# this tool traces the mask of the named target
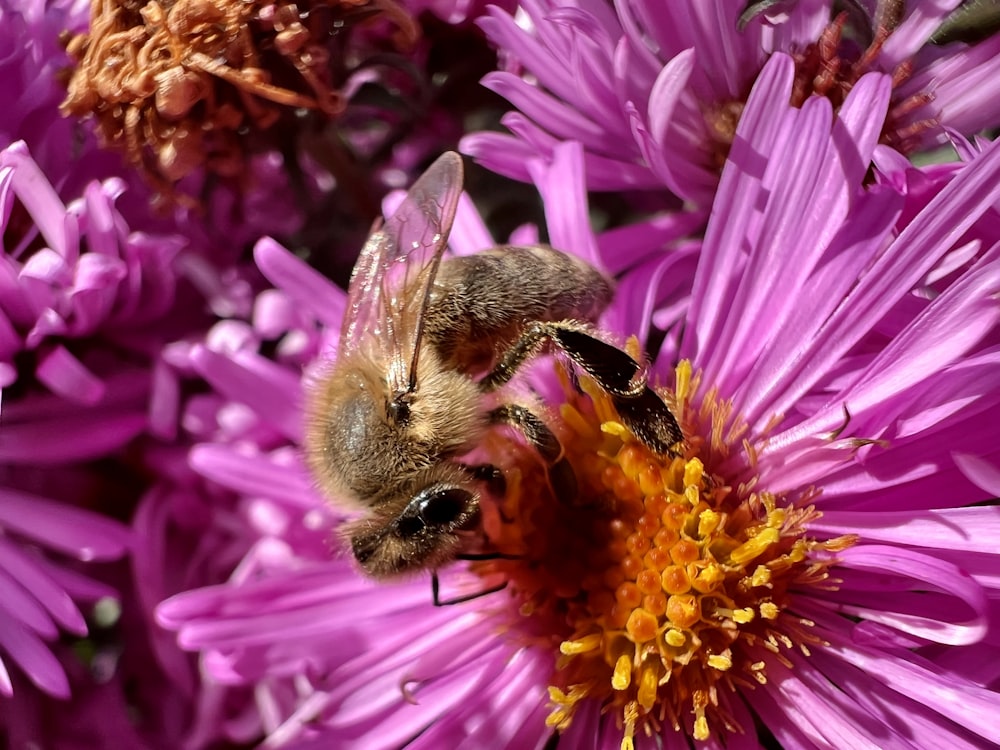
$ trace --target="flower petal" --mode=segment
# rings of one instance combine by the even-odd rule
[[[848,571],[858,571],[866,575],[859,578],[846,579],[840,590],[831,595],[831,600],[838,602],[836,609],[849,615],[897,629],[904,633],[934,642],[952,645],[965,645],[979,642],[988,631],[986,591],[968,574],[956,566],[933,556],[897,547],[864,544],[847,549],[838,555],[840,567]],[[973,616],[967,621],[955,623],[935,617],[952,614],[955,608],[952,596],[966,604]],[[886,575],[885,592],[879,581],[871,581],[874,596],[862,595],[860,587],[869,585],[870,573]],[[927,590],[946,593],[937,607],[938,599],[929,594]],[[917,592],[915,596],[903,595],[908,590]],[[901,611],[908,607],[912,608],[913,613]],[[892,593],[891,599],[885,598],[885,593]]]
[[[117,559],[124,555],[132,541],[130,531],[119,523],[108,518],[39,496],[0,486],[0,526],[34,540],[46,547],[85,561]]]
[[[262,238],[254,247],[254,258],[258,267],[272,284],[286,293],[288,297],[313,315],[316,320],[334,329],[339,329],[346,302],[346,293],[293,255],[271,238]]]
[[[45,692],[56,697],[66,699],[70,697],[70,689],[68,680],[62,666],[49,649],[40,639],[17,622],[10,619],[4,610],[0,608],[0,650],[5,651],[27,676],[32,683]]]

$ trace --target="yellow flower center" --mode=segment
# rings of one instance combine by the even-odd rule
[[[665,457],[650,452],[618,420],[610,401],[595,384],[582,380],[583,395],[565,382],[567,398],[554,425],[577,475],[578,493],[573,499],[555,497],[537,460],[524,451],[507,470],[509,485],[505,499],[486,513],[485,532],[496,548],[520,557],[476,564],[476,570],[492,580],[503,575],[517,605],[517,639],[559,651],[551,686],[549,726],[566,729],[583,700],[599,701],[603,711],[616,714],[622,730],[622,750],[630,750],[638,730],[650,735],[668,726],[702,741],[719,729],[744,731],[718,702],[719,689],[735,690],[753,681],[766,683],[766,662],[760,656],[818,640],[808,632],[810,623],[788,613],[791,586],[826,584],[828,559],[811,559],[813,550],[836,551],[853,543],[848,538],[816,543],[804,536],[806,523],[818,514],[807,501],[816,494],[808,492],[793,505],[744,481],[733,488],[711,469],[729,451],[722,435],[730,439],[740,431],[724,430],[730,410],[710,394],[694,409],[690,364],[678,366],[676,391],[668,396],[689,438],[680,455]]]

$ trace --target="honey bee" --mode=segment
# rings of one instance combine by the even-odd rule
[[[462,158],[451,151],[441,156],[411,188],[397,211],[370,235],[353,270],[337,358],[327,374],[317,380],[308,405],[306,461],[325,492],[368,514],[344,528],[355,558],[367,575],[387,578],[421,569],[435,570],[465,550],[480,521],[480,497],[502,485],[503,475],[491,465],[471,466],[461,461],[495,425],[507,425],[517,429],[536,450],[566,493],[574,479],[556,436],[528,406],[503,397],[502,389],[525,362],[543,350],[559,352],[607,391],[624,423],[653,451],[667,454],[683,435],[671,411],[646,382],[645,368],[618,348],[598,338],[591,326],[613,297],[612,281],[580,259],[545,246],[505,246],[462,257],[443,257],[462,188]]]

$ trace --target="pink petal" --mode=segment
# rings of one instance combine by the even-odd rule
[[[96,458],[113,452],[128,443],[147,427],[146,414],[120,410],[106,411],[96,407],[90,411],[75,412],[62,417],[42,418],[26,423],[6,425],[0,432],[0,461],[16,464],[50,465]]]
[[[844,551],[838,555],[840,565],[844,568],[871,574],[894,573],[913,583],[907,585],[915,591],[941,591],[959,599],[970,608],[974,616],[969,621],[954,623],[934,617],[897,611],[892,598],[892,591],[874,598],[871,606],[856,606],[850,603],[849,589],[846,584],[835,598],[844,600],[836,609],[841,612],[892,628],[933,642],[951,645],[967,645],[980,641],[988,630],[986,592],[973,578],[953,564],[929,555],[897,547],[863,544]],[[899,595],[899,605],[912,598]],[[928,606],[928,614],[943,615],[947,612],[931,612]]]
[[[933,2],[915,3],[906,8],[910,11],[901,24],[893,31],[880,51],[877,63],[886,71],[891,71],[907,59],[914,56],[928,41],[950,12],[959,5],[961,0],[934,0]]]
[[[5,571],[0,568],[0,599],[3,603],[2,607],[9,616],[33,634],[48,641],[55,640],[58,636],[59,632],[53,621],[39,601]]]
[[[0,152],[0,167],[12,167],[14,171],[12,184],[15,192],[41,232],[49,248],[63,258],[67,258],[68,246],[64,224],[66,209],[42,171],[30,156],[26,144],[22,141],[17,141]]]
[[[605,128],[580,115],[577,109],[529,84],[519,77],[505,72],[491,72],[482,79],[481,84],[509,101],[513,106],[533,120],[545,124],[547,130],[561,140],[578,140],[585,145],[602,152],[619,151],[620,144],[608,143],[607,134]]]
[[[32,560],[28,554],[4,539],[0,539],[0,570],[4,571],[28,590],[59,624],[62,628],[78,635],[84,635],[87,631],[86,622],[69,594],[50,577],[46,575],[42,567],[36,564],[37,560]]]
[[[528,163],[528,169],[544,201],[551,241],[554,247],[569,251],[593,265],[600,266],[595,239],[589,228],[587,201],[584,189],[585,181],[583,170],[583,150],[578,142],[566,142],[555,149],[551,165],[544,165],[537,158]]]
[[[996,497],[1000,496],[1000,466],[983,458],[970,453],[952,453],[952,458],[967,478],[989,495]],[[993,538],[1000,539],[1000,535]]]
[[[56,697],[65,699],[70,697],[70,687],[63,668],[48,648],[40,639],[17,622],[9,619],[4,610],[0,609],[0,649],[7,652],[13,660],[27,676],[32,683],[45,692]]]
[[[117,559],[125,554],[131,543],[131,533],[128,528],[111,519],[75,508],[67,504],[8,488],[0,488],[0,526],[34,540],[43,546],[63,553],[84,561]]]
[[[303,429],[302,393],[300,380],[294,373],[255,354],[241,352],[228,357],[201,345],[192,351],[192,360],[199,373],[221,394],[232,400],[250,407],[264,421],[293,442],[300,443]]]
[[[739,124],[738,136],[734,142],[720,184],[713,207],[713,215],[725,217],[724,221],[709,221],[698,272],[695,277],[689,319],[697,321],[691,336],[685,336],[685,347],[680,356],[697,359],[694,355],[695,347],[711,342],[722,345],[717,331],[722,325],[730,309],[731,284],[743,274],[746,238],[754,236],[750,228],[761,188],[761,180],[766,165],[754,145],[768,143],[774,139],[781,118],[776,116],[772,104],[786,101],[794,72],[793,62],[784,55],[775,55],[769,59],[757,80]]]
[[[60,344],[40,355],[36,369],[36,376],[54,393],[81,404],[94,405],[103,399],[105,394],[104,383],[67,350]]]
[[[192,447],[189,459],[192,467],[204,476],[232,490],[246,495],[267,497],[306,509],[313,509],[322,503],[311,478],[300,465],[288,466],[273,462],[267,456],[242,454],[230,446],[203,444]]]
[[[329,327],[339,329],[346,302],[346,293],[270,238],[262,238],[254,247],[254,257],[258,267],[272,284],[286,293],[290,299],[313,315],[315,319]]]
[[[1000,727],[995,720],[996,693],[964,682],[954,676],[907,661],[894,652],[890,654],[835,644],[831,649],[843,659],[898,693],[909,695],[913,693],[915,686],[919,686],[920,702],[928,708],[994,744],[1000,743]]]
[[[971,507],[941,510],[882,512],[858,512],[834,510],[825,510],[820,518],[810,523],[810,530],[831,537],[849,534],[860,534],[866,543],[874,541],[925,548],[953,549],[991,554],[997,552],[997,541],[1000,537],[1000,507]]]

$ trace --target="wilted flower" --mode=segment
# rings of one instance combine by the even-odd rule
[[[331,118],[341,114],[346,104],[348,54],[344,46],[348,27],[379,12],[399,26],[401,36],[412,42],[416,32],[413,22],[392,0],[349,2],[334,0],[315,2],[214,2],[190,0],[162,5],[154,0],[136,4],[110,0],[92,0],[90,30],[70,41],[70,53],[79,60],[63,109],[77,117],[94,116],[103,141],[124,150],[132,164],[169,185],[201,167],[227,178],[244,174],[247,154],[292,143],[282,131],[294,125],[296,109],[316,110]]]
[[[654,362],[653,378],[668,390],[688,439],[677,456],[654,456],[621,425],[606,398],[586,379],[555,378],[544,363],[527,376],[550,405],[549,419],[577,473],[581,493],[571,502],[555,500],[530,450],[498,433],[482,447],[508,476],[507,496],[484,504],[484,534],[512,557],[441,570],[445,586],[470,594],[506,581],[506,591],[435,610],[426,578],[384,587],[362,580],[339,551],[330,560],[325,541],[342,518],[316,496],[294,448],[301,440],[302,368],[331,357],[343,306],[342,294],[271,241],[257,245],[257,264],[277,288],[261,296],[251,325],[230,321],[190,354],[193,365],[226,404],[216,438],[193,449],[192,467],[237,494],[255,523],[257,541],[229,583],[176,595],[157,614],[184,647],[201,653],[210,681],[255,687],[266,746],[444,747],[466,742],[494,747],[541,747],[554,727],[568,747],[643,747],[646,735],[685,735],[713,746],[755,745],[762,729],[783,745],[809,747],[912,744],[971,748],[1000,740],[993,717],[1000,700],[974,662],[993,657],[997,508],[977,504],[997,494],[998,423],[985,417],[1000,399],[996,358],[1000,313],[995,299],[1000,258],[994,205],[1000,196],[1000,147],[968,154],[968,163],[924,172],[900,164],[878,141],[892,92],[888,75],[863,75],[835,113],[828,99],[816,96],[793,108],[794,60],[777,54],[767,62],[738,126],[700,253],[691,297],[667,295],[669,265],[628,274],[605,324],[627,336],[657,319],[677,320]],[[568,143],[554,150],[554,164],[530,166],[546,200],[552,242],[598,262],[600,242],[586,226],[581,153]],[[464,202],[451,239],[457,253],[491,244],[490,237]],[[915,681],[928,689],[914,699]]]
[[[464,139],[462,149],[492,170],[527,181],[525,166],[534,155],[549,158],[555,146],[565,140],[579,140],[585,147],[588,187],[594,190],[668,190],[700,207],[709,205],[751,86],[766,59],[776,52],[792,53],[797,62],[797,76],[791,99],[799,105],[814,93],[829,97],[837,106],[866,71],[893,73],[895,87],[881,137],[887,143],[907,152],[944,142],[946,127],[971,134],[998,121],[994,90],[1000,40],[991,39],[974,48],[959,43],[927,50],[928,39],[957,2],[909,4],[906,17],[869,19],[870,27],[851,16],[852,34],[845,35],[846,12],[831,20],[831,2],[747,3],[742,0],[700,0],[662,5],[637,0],[610,5],[601,0],[567,4],[557,0],[528,0],[515,16],[496,10],[479,23],[509,61],[508,70],[489,74],[482,83],[506,97],[517,109],[503,118],[512,134],[478,133]],[[743,26],[738,21],[748,6],[765,8],[745,15]]]
[[[41,0],[12,0],[0,6],[0,91],[6,104],[0,112],[0,149],[22,139],[27,142],[34,157],[50,180],[65,194],[77,195],[88,181],[110,176],[120,160],[112,155],[103,155],[85,147],[86,139],[76,132],[74,124],[60,115],[59,104],[65,95],[65,89],[59,80],[60,73],[70,62],[58,40],[67,29],[76,30],[86,23],[86,8],[79,2],[45,2]]]

